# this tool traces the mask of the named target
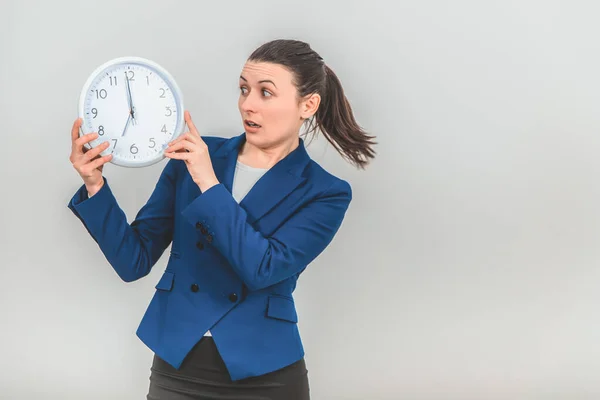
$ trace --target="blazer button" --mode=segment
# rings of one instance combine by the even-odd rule
[[[198,292],[199,288],[199,286],[198,285],[194,283],[194,284],[191,285],[191,291],[194,292]]]
[[[202,234],[206,235],[208,231],[207,231],[206,227],[205,227],[202,225],[201,224],[200,230]]]
[[[198,249],[203,250],[204,248],[204,244],[201,242],[197,242],[196,246],[197,246]]]
[[[234,303],[235,302],[237,301],[238,297],[236,293],[231,293],[229,296],[229,300]]]
[[[209,234],[209,235],[206,236],[206,239],[208,243],[212,243],[213,239],[213,236]]]
[[[202,229],[203,227],[203,225],[199,222],[197,222],[196,225],[195,225],[197,229]]]

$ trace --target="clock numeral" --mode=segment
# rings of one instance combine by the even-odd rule
[[[159,97],[161,98],[165,98],[165,94],[166,90],[163,88],[158,89],[163,92],[162,93]]]
[[[101,124],[98,129],[98,132],[99,136],[103,136],[105,132],[104,133],[104,128]]]
[[[166,108],[167,112],[166,112],[165,116],[170,116],[174,113],[173,112],[168,105]]]
[[[148,87],[150,84],[149,80],[149,76],[146,76],[147,83]]]
[[[102,98],[100,99],[105,99],[107,96],[107,91],[104,89],[100,89],[102,90],[95,90],[97,99]]]
[[[163,125],[162,130],[161,128],[161,132],[162,132],[166,134],[167,132],[166,125]]]
[[[94,116],[93,115],[94,120],[97,116],[98,114],[98,112],[96,108],[92,108],[91,112]]]
[[[112,139],[110,140],[114,141],[113,151],[116,147],[117,145],[117,139]]]
[[[117,77],[115,76],[110,76],[110,85],[113,86],[113,85],[116,86],[117,84]]]
[[[138,149],[135,145],[136,144],[132,144],[130,148],[130,152],[133,154],[137,154],[139,150]]]
[[[154,148],[156,146],[156,142],[155,142],[154,138],[150,138],[149,140],[152,145],[148,147],[150,148]]]
[[[129,81],[133,81],[136,79],[134,78],[135,74],[134,71],[130,70],[126,71],[125,72],[126,77]]]

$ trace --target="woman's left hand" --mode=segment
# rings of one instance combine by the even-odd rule
[[[199,186],[201,191],[204,192],[219,182],[215,175],[207,145],[202,139],[195,126],[188,111],[185,111],[185,121],[189,130],[174,140],[169,142],[169,146],[164,153],[167,158],[173,159],[184,160],[188,170],[194,182]]]

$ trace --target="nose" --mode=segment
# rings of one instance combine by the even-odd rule
[[[240,102],[240,106],[241,110],[245,113],[255,113],[257,110],[257,100],[255,96],[251,93],[246,96],[241,97]]]

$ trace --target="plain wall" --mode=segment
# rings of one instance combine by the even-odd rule
[[[163,257],[148,277],[130,284],[120,281],[83,226],[65,205],[82,182],[69,161],[71,129],[82,85],[95,67],[114,57],[133,55],[153,59],[174,74],[200,133],[232,137],[243,130],[237,108],[239,73],[249,53],[265,41],[279,37],[307,40],[341,78],[359,123],[378,137],[378,159],[364,172],[346,164],[322,138],[309,145],[310,155],[329,171],[351,182],[355,196],[343,225],[332,244],[301,276],[296,296],[314,400],[440,399],[444,400],[593,399],[600,398],[600,212],[600,112],[599,3],[591,1],[522,0],[298,1],[38,1],[3,0],[0,4],[0,132],[2,136],[0,218],[0,399],[145,399],[152,355],[134,335],[167,260]],[[149,196],[165,162],[141,170],[107,166],[104,172],[130,221]]]

